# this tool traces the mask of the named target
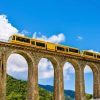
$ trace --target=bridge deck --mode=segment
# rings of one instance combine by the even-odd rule
[[[2,42],[0,40],[0,47],[8,47],[15,48],[23,50],[31,50],[36,52],[40,52],[50,54],[61,56],[62,56],[70,58],[77,59],[85,61],[93,62],[97,63],[95,62],[100,63],[100,60],[99,59],[91,58],[87,58],[82,56],[71,54],[63,53],[59,52],[61,53],[55,51],[45,50],[46,49],[36,48],[31,46],[21,45],[12,43]]]

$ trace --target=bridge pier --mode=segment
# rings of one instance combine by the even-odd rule
[[[93,72],[93,99],[97,99],[100,98],[100,84],[99,83],[100,83],[100,80],[99,81],[100,77],[99,77],[99,64],[94,64],[94,66],[91,65],[92,71]],[[95,67],[94,66],[95,66]]]
[[[27,96],[27,100],[39,100],[39,96],[38,85],[38,63],[36,62],[33,64],[29,64],[28,71],[28,91],[26,92],[28,92]]]
[[[84,70],[80,69],[81,70],[76,70],[75,75],[75,94],[76,92],[75,96],[75,100],[86,100],[85,91],[84,77]]]
[[[1,57],[0,62],[0,100],[6,100],[6,58],[4,54],[3,54],[1,55],[0,56],[1,56],[0,59]]]
[[[98,84],[94,83],[94,87],[92,88],[94,88],[93,93],[93,98],[96,99],[100,98],[99,92],[100,92],[99,90],[100,86],[99,87],[100,84],[96,83]]]
[[[99,87],[100,83],[99,85],[98,80],[99,79],[97,75],[95,78],[94,76],[94,80],[93,91],[93,98],[95,99],[100,98],[99,92],[100,92],[99,90],[100,86]],[[95,72],[94,74],[96,74]]]
[[[96,65],[98,66],[98,77],[95,78],[97,79],[94,78],[95,81],[94,82],[95,83],[94,86],[94,96],[95,98],[99,98],[100,100],[100,64]],[[96,81],[96,80],[98,80],[98,84]]]
[[[63,73],[63,67],[62,66],[58,66],[54,68],[54,100],[64,100],[64,86]]]

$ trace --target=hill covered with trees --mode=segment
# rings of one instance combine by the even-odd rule
[[[27,82],[25,81],[15,79],[12,77],[8,75],[7,76],[7,100],[25,100],[26,98],[27,86]],[[39,85],[39,100],[53,100],[53,86],[45,85],[47,86],[43,85]],[[65,91],[65,97],[66,95],[65,100],[74,100],[75,94],[75,92],[74,91],[66,90]],[[89,98],[86,100],[90,100],[88,99],[92,97],[92,96],[88,94],[87,98]]]

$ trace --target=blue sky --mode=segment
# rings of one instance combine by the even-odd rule
[[[46,36],[49,37],[53,35],[56,35],[60,33],[63,33],[66,38],[64,39],[66,40],[60,43],[62,44],[71,46],[76,47],[82,50],[84,49],[98,51],[99,53],[100,49],[99,43],[100,31],[100,1],[98,0],[49,0],[51,1],[43,0],[19,0],[21,1],[15,0],[0,0],[0,14],[3,14],[7,16],[7,18],[11,24],[19,30],[19,32],[26,31],[28,31],[23,33],[27,36],[32,37],[33,33],[35,32],[39,33],[40,32],[41,34]],[[71,78],[72,80],[66,82],[66,87],[68,82],[70,82],[70,89],[74,89],[73,80],[75,79]],[[87,85],[87,91],[91,93],[92,91],[92,85]],[[90,74],[89,74],[86,76],[86,80],[90,79],[88,78],[92,79],[92,75]],[[92,80],[88,82],[87,83],[87,84],[91,84]]]
[[[27,1],[29,0],[14,1],[0,0],[0,13],[3,14],[7,15],[8,18],[12,25],[16,27],[19,31],[26,30],[30,32],[32,32],[29,34],[27,34],[25,35],[29,36],[33,35],[31,34],[33,32],[40,32],[45,35],[47,36],[51,36],[53,34],[64,33],[66,37],[66,40],[64,44],[65,44],[80,48],[81,49],[93,49],[97,51],[100,51],[100,47],[97,45],[99,41],[99,37],[100,29],[99,31],[100,23],[100,1],[98,0],[61,0],[49,0],[51,1],[43,0],[35,0]],[[82,36],[84,40],[83,41],[79,41],[77,40],[77,36]],[[73,42],[74,39],[74,44]]]

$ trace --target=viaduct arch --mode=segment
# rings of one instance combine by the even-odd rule
[[[29,47],[25,46],[18,45],[16,44],[12,44],[0,42],[0,81],[0,100],[6,100],[6,65],[8,57],[12,54],[15,53],[22,55],[26,60],[28,64],[28,87],[27,96],[27,100],[39,100],[38,85],[38,64],[41,58],[46,58],[50,60],[53,65],[54,71],[54,100],[64,100],[64,86],[63,73],[63,69],[65,62],[68,62],[72,64],[75,70],[75,91],[76,93],[75,100],[86,100],[85,95],[84,77],[84,71],[85,65],[89,65],[91,68],[93,72],[94,80],[94,93],[93,97],[96,98],[100,98],[100,64],[100,60],[90,59],[85,59],[76,55],[71,55],[59,53],[52,51],[47,51],[42,49]]]

